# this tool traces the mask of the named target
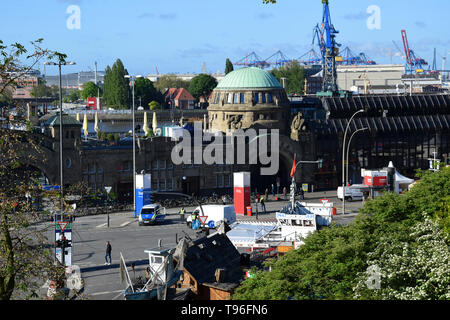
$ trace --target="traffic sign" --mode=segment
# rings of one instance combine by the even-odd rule
[[[215,224],[213,220],[210,220],[208,223],[208,227],[212,229],[215,227]]]
[[[57,224],[59,225],[61,232],[64,232],[64,230],[67,226],[70,223],[67,221],[58,221]]]
[[[327,204],[329,201],[329,199],[321,199],[322,204]]]
[[[200,216],[198,217],[202,225],[204,225],[205,224],[208,217],[209,216]]]

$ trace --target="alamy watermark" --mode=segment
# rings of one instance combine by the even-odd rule
[[[261,129],[257,132],[256,130],[251,128],[246,130],[240,129],[235,130],[231,135],[227,135],[221,132],[214,133],[202,132],[202,122],[194,122],[194,133],[193,138],[189,131],[183,128],[182,141],[175,145],[171,153],[171,159],[174,165],[184,164],[188,165],[195,164],[193,165],[233,164],[252,165],[261,164],[260,175],[274,175],[278,173],[279,167],[279,129]],[[203,142],[210,142],[204,146]]]
[[[370,15],[366,21],[366,25],[369,30],[381,30],[381,9],[379,6],[375,5],[371,5],[367,8],[366,13]]]
[[[66,21],[66,25],[67,29],[72,30],[80,30],[81,28],[81,10],[79,6],[77,5],[71,5],[67,7],[66,12],[66,13],[70,15],[67,19]]]

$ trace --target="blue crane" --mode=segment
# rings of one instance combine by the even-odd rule
[[[331,21],[331,18],[329,6],[329,0],[322,0],[323,6],[323,12],[322,23],[320,27],[324,39],[325,53],[324,57],[323,70],[323,92],[338,92],[337,79],[336,62],[336,58],[339,54],[339,49],[340,45],[335,40],[336,34],[340,33],[334,27]]]

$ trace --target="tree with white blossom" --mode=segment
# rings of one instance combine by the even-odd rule
[[[374,275],[364,272],[359,274],[359,281],[355,288],[355,298],[360,299],[416,300],[450,300],[449,236],[439,227],[439,222],[432,220],[424,213],[425,221],[417,223],[411,230],[407,237],[399,241],[396,235],[392,235],[382,238],[374,251],[368,254],[368,267],[376,267],[380,272],[379,276],[380,286],[378,290],[367,285]]]

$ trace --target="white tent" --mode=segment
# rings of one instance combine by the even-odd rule
[[[395,171],[395,192],[398,194],[409,189],[408,186],[415,182],[413,181],[415,180],[406,177],[402,175],[396,170]],[[394,168],[392,161],[390,161],[388,167],[390,168]]]

